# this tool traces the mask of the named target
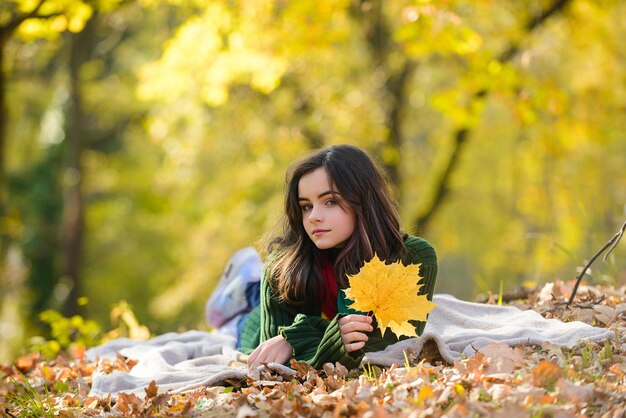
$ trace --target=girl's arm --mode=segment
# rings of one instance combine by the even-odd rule
[[[276,345],[277,351],[284,346],[276,341],[281,337],[288,343],[292,350],[292,357],[299,361],[304,361],[316,368],[320,368],[327,362],[339,362],[350,368],[358,366],[358,362],[351,353],[346,352],[339,323],[342,316],[338,315],[330,321],[320,317],[320,308],[317,304],[311,303],[296,307],[287,304],[279,300],[269,283],[270,278],[264,273],[261,284],[260,325],[260,347],[270,349],[269,344]]]
[[[260,316],[258,326],[260,327],[258,345],[253,349],[248,358],[247,363],[249,367],[255,367],[262,363],[269,363],[274,362],[283,364],[288,363],[295,353],[291,346],[279,332],[280,327],[286,325],[291,324],[297,313],[294,308],[285,303],[281,303],[273,291],[269,282],[271,279],[267,273],[267,269],[263,269],[261,281]]]
[[[347,353],[342,336],[340,322],[345,315],[338,314],[330,321],[318,316],[299,314],[291,325],[280,328],[280,333],[294,349],[294,356],[296,360],[305,362],[317,369],[322,368],[325,363],[333,363],[338,362],[350,369],[358,366],[364,353],[361,349]]]
[[[292,324],[299,312],[295,307],[279,300],[277,293],[272,288],[270,284],[270,280],[274,280],[267,273],[264,269],[261,284],[261,295],[260,306],[261,310],[260,333],[260,343],[277,336],[281,327]]]
[[[421,264],[420,271],[420,276],[423,278],[417,283],[422,285],[419,294],[426,295],[428,300],[432,300],[438,273],[438,261],[436,252],[433,246],[427,241],[419,237],[409,236],[405,243],[408,250],[408,263],[417,264]],[[426,323],[425,321],[411,321],[416,328],[417,336],[423,333]]]
[[[250,355],[247,360],[247,363],[249,367],[253,368],[263,363],[278,363],[283,364],[290,360],[294,351],[282,336],[279,335],[269,339],[260,344]]]

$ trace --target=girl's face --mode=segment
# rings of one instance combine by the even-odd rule
[[[303,225],[309,237],[319,249],[341,248],[355,231],[355,216],[352,210],[345,211],[340,207],[339,202],[342,198],[334,188],[324,168],[321,167],[302,176],[298,184],[298,199],[300,204]],[[342,200],[342,205],[348,209],[349,205]]]

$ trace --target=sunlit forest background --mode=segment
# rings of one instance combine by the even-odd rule
[[[437,289],[469,300],[481,292],[574,278],[582,265],[620,228],[626,216],[626,2],[614,0],[302,0],[3,0],[0,9],[0,180],[1,283],[0,356],[3,361],[27,347],[30,337],[44,332],[37,315],[49,307],[67,315],[79,314],[106,325],[113,305],[124,299],[153,333],[204,328],[203,307],[229,256],[240,247],[251,245],[263,250],[260,239],[278,223],[281,213],[285,169],[292,161],[319,147],[337,143],[358,144],[377,157],[390,175],[406,232],[424,237],[436,246],[441,265]],[[597,261],[586,280],[592,283],[626,284],[626,245],[623,241],[606,262]]]

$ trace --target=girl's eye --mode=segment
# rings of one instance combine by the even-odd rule
[[[337,203],[334,199],[330,199],[324,203],[328,206],[332,206],[336,204]]]
[[[307,211],[312,209],[312,205],[308,204],[304,204],[306,205],[301,205],[301,210],[303,211]]]

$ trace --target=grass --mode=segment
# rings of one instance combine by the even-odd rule
[[[409,371],[411,370],[411,366],[407,355],[406,350],[403,350],[403,353],[405,361],[405,368]]]
[[[31,385],[25,376],[21,375],[21,382],[11,377],[9,381],[12,386],[8,388],[8,393],[6,397],[15,408],[16,415],[14,415],[7,410],[3,411],[10,416],[17,416],[26,418],[49,417],[53,417],[57,416],[58,411],[51,400],[51,396],[45,383],[43,383],[43,394]]]

